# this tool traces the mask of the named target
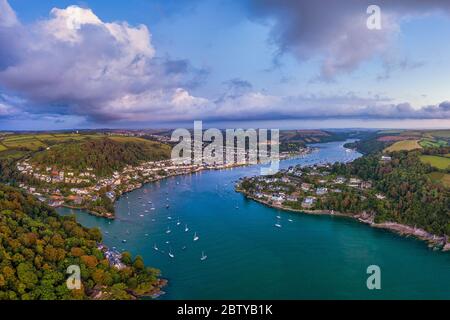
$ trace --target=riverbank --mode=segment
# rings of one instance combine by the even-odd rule
[[[390,231],[406,237],[411,236],[417,239],[427,242],[429,247],[435,250],[450,251],[450,240],[444,236],[438,236],[430,233],[422,229],[394,222],[375,223],[372,216],[366,213],[347,213],[337,212],[333,210],[313,210],[303,209],[301,210],[295,209],[254,197],[247,193],[241,189],[236,189],[236,191],[244,195],[245,197],[272,208],[280,210],[313,215],[325,215],[349,218],[354,219],[371,227]]]
[[[154,177],[141,180],[133,184],[127,185],[127,188],[123,190],[117,190],[114,198],[110,199],[113,205],[120,197],[126,194],[139,189],[145,184],[157,182],[173,177],[190,175],[207,170],[212,171],[224,170],[254,165],[253,163],[249,163],[237,163],[208,166],[205,165],[193,168],[187,172],[174,171],[168,172],[163,176]],[[90,207],[81,205],[77,206],[64,203],[61,203],[53,207],[62,207],[79,210],[83,210],[94,216],[114,220],[115,218],[115,212],[99,212],[94,210]],[[306,147],[296,152],[285,152],[280,154],[279,160],[286,160],[293,159],[304,156],[319,150],[319,148]]]

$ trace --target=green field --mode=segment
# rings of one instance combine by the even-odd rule
[[[440,140],[434,141],[436,140],[423,139],[425,140],[421,140],[419,144],[424,148],[435,148],[447,146],[447,142],[444,140]]]
[[[3,146],[5,145],[0,144],[0,152],[7,150],[7,147]]]
[[[23,157],[28,153],[24,151],[11,150],[7,150],[5,151],[0,152],[0,160],[5,159],[11,159],[15,160],[19,159]]]
[[[9,149],[26,149],[30,151],[36,151],[40,148],[44,148],[48,146],[42,142],[34,137],[35,136],[31,136],[26,138],[22,137],[18,139],[6,139],[2,141],[3,145],[7,147]]]
[[[441,184],[448,188],[450,188],[450,174],[448,174],[441,172],[433,172],[428,175],[433,182]]]
[[[421,155],[420,158],[422,162],[429,164],[434,167],[438,169],[444,170],[449,168],[450,166],[450,158],[441,156],[440,156]]]
[[[399,141],[390,146],[383,151],[388,152],[390,152],[406,150],[407,151],[416,149],[420,149],[423,148],[419,145],[418,140],[402,140],[404,141]]]

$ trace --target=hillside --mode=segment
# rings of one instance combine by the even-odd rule
[[[246,178],[238,184],[238,190],[253,198],[278,208],[286,208],[301,211],[307,209],[316,212],[333,212],[366,220],[379,224],[392,222],[414,228],[420,228],[433,235],[444,236],[450,236],[450,187],[443,182],[443,177],[448,176],[449,170],[439,170],[421,160],[426,150],[393,152],[390,158],[382,158],[382,153],[373,153],[357,159],[351,163],[340,163],[311,167],[292,167],[271,177]],[[445,157],[450,151],[450,147],[432,150],[434,157]]]
[[[364,154],[384,151],[385,152],[406,151],[427,148],[435,148],[444,147],[450,145],[450,130],[381,130],[368,135],[355,143],[347,144],[346,147],[353,148]]]
[[[78,224],[73,217],[61,217],[53,210],[34,199],[13,188],[0,185],[0,300],[11,300],[22,299],[26,300],[83,299],[133,299],[137,296],[158,293],[160,282],[157,278],[159,271],[151,268],[145,268],[142,260],[139,256],[133,261],[128,253],[122,254],[122,266],[114,266],[108,260],[98,244],[102,240],[102,236],[98,229],[87,229]],[[82,286],[80,290],[69,290],[66,285],[67,276],[66,271],[70,265],[80,266]]]
[[[376,189],[385,195],[391,201],[391,205],[377,212],[377,220],[382,221],[390,220],[413,226],[417,225],[432,233],[441,235],[443,234],[450,235],[450,218],[449,214],[450,200],[450,189],[439,181],[432,180],[432,176],[438,173],[446,175],[446,171],[439,171],[421,160],[424,151],[417,151],[404,151],[392,153],[392,160],[388,162],[380,162],[376,155],[361,158],[349,165],[346,169],[364,179],[369,179],[374,181]],[[443,154],[448,153],[449,148],[444,148],[439,151]]]
[[[59,169],[72,170],[78,173],[91,168],[97,176],[106,176],[110,175],[115,171],[120,170],[127,165],[137,165],[143,161],[152,161],[168,159],[170,156],[170,148],[166,145],[137,138],[118,137],[89,139],[81,141],[71,142],[55,145],[46,150],[34,154],[30,162],[38,166],[52,167]]]

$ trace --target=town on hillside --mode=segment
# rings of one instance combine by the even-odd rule
[[[191,158],[187,158],[181,163],[170,160],[152,161],[144,162],[137,166],[127,165],[120,171],[115,171],[111,176],[105,177],[98,176],[93,168],[88,167],[83,171],[78,171],[68,168],[63,169],[50,166],[44,166],[33,163],[29,158],[16,163],[16,168],[22,178],[19,187],[38,198],[42,202],[44,202],[53,207],[64,207],[80,209],[86,209],[92,214],[112,219],[114,218],[114,203],[118,197],[125,193],[141,188],[143,184],[153,182],[173,176],[190,174],[205,170],[217,170],[248,165],[249,154],[248,150],[235,148],[235,158],[245,160],[232,163],[211,163],[203,162],[197,165]],[[302,156],[313,151],[313,148],[302,148],[295,152],[284,152],[280,154],[280,159],[296,156]]]

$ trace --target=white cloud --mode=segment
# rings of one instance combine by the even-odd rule
[[[52,9],[50,17],[30,25],[15,24],[11,25],[9,17],[15,13],[11,10],[7,15],[0,15],[0,47],[7,48],[12,43],[18,44],[5,50],[5,60],[0,56],[0,84],[9,90],[25,97],[31,102],[27,111],[33,113],[46,113],[82,115],[98,121],[127,119],[139,121],[146,119],[158,118],[158,112],[169,113],[171,109],[187,114],[207,101],[191,96],[184,84],[189,85],[192,77],[186,63],[177,61],[171,64],[167,59],[157,58],[151,39],[150,31],[145,25],[131,26],[126,22],[103,22],[92,10],[70,5],[65,9]],[[2,5],[10,8],[6,0],[0,0]],[[20,41],[16,41],[18,34],[22,35]],[[166,70],[169,63],[172,67],[170,71]],[[141,116],[147,112],[146,118]],[[178,64],[183,67],[177,69]]]

